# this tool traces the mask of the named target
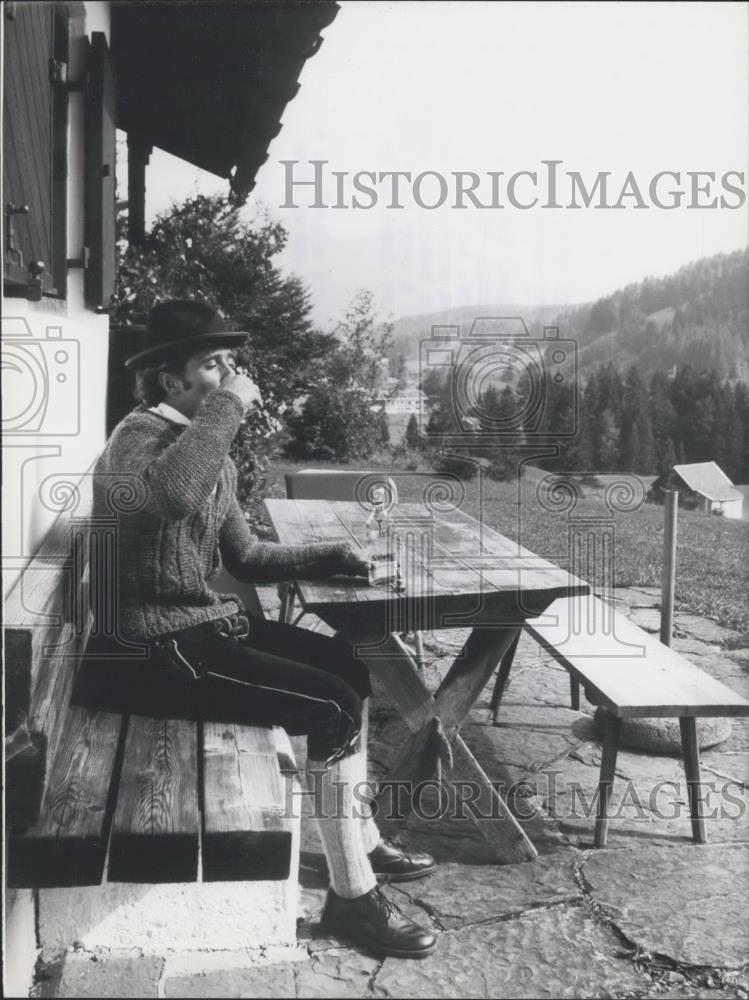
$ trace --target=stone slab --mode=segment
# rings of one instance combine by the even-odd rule
[[[567,707],[561,706],[530,705],[516,704],[508,702],[501,705],[496,726],[499,729],[518,729],[522,731],[533,731],[576,735],[573,727],[578,725],[587,718],[584,714]]]
[[[630,607],[655,607],[659,605],[660,601],[660,592],[656,590],[655,592],[649,592],[635,588],[616,588],[614,592],[614,601],[616,610],[624,612]]]
[[[61,998],[86,997],[117,998],[138,998],[157,997],[157,990],[163,966],[163,958],[156,956],[131,955],[119,956],[93,954],[85,951],[75,951],[66,956],[57,996]]]
[[[272,946],[265,948],[250,948],[237,951],[183,951],[166,953],[162,974],[162,980],[210,974],[232,970],[248,969],[287,962],[306,962],[309,956],[305,947],[296,946]]]
[[[462,727],[461,734],[470,748],[479,747],[481,752],[492,756],[498,761],[533,770],[539,769],[551,761],[560,759],[581,741],[575,739],[572,733],[548,732],[495,727],[490,724],[467,724]]]
[[[513,668],[503,698],[502,706],[509,704],[536,704],[569,708],[570,704],[570,694],[569,677],[566,671],[549,659],[548,662],[540,662],[536,665],[525,666],[516,664]],[[488,708],[491,689],[487,690],[477,702],[476,708]]]
[[[746,664],[729,655],[726,651],[721,650],[717,651],[712,647],[695,649],[692,641],[685,640],[683,644],[689,643],[689,649],[679,649],[680,643],[674,642],[673,647],[683,653],[689,661],[736,692],[745,696],[749,696],[749,669]]]
[[[730,740],[726,743],[701,755],[701,768],[706,778],[712,780],[717,777],[744,786],[745,791],[749,786],[749,746],[745,749],[735,751],[724,749],[729,746]]]
[[[328,950],[314,952],[306,963],[297,963],[294,967],[296,994],[297,998],[348,998],[371,997],[369,986],[371,980],[380,963],[378,959],[367,956],[350,949],[333,948]]]
[[[663,954],[684,965],[734,968],[746,963],[749,952],[749,923],[746,918],[749,895],[749,853],[744,846],[714,846],[664,847],[642,844],[635,850],[598,852],[585,859],[582,872],[595,900],[603,906],[626,937],[646,952]]]
[[[645,631],[652,634],[659,632],[661,621],[661,614],[659,609],[648,607],[630,608],[627,617]]]
[[[686,785],[682,762],[675,757],[655,756],[629,751],[619,751],[610,810],[609,841],[611,845],[632,842],[632,838],[659,836],[670,842],[689,841],[691,834]],[[535,774],[527,774],[525,779],[560,823],[562,831],[578,846],[591,846],[596,808],[592,801],[597,789],[600,747],[585,743],[572,752],[568,758]],[[749,835],[749,754],[720,752],[720,747],[702,754],[703,797],[709,842],[746,840]]]
[[[736,630],[720,625],[710,619],[685,612],[676,611],[674,615],[674,630],[687,635],[692,635],[706,642],[721,645],[735,642],[740,639],[741,634]]]
[[[709,987],[701,988],[687,985],[681,988],[677,988],[658,995],[658,1000],[744,1000],[748,992],[745,988],[741,993],[736,989],[714,989]]]
[[[375,994],[398,997],[421,998],[518,998],[620,996],[630,991],[644,989],[650,982],[628,959],[620,957],[621,947],[614,933],[596,922],[580,908],[555,907],[547,910],[539,910],[516,919],[472,926],[440,935],[435,953],[420,962],[405,962],[387,959],[373,982]]]
[[[441,929],[453,929],[519,914],[523,910],[543,905],[549,905],[581,898],[581,891],[575,882],[574,869],[577,853],[568,849],[558,851],[552,856],[540,857],[532,861],[510,865],[473,866],[456,864],[444,864],[429,878],[412,883],[399,885],[398,889],[430,914]]]
[[[166,978],[163,985],[164,991],[163,996],[170,998],[284,998],[295,996],[294,975],[294,963],[277,963],[270,965],[265,965],[246,968],[232,968]]]

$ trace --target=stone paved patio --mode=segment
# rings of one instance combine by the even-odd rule
[[[312,823],[305,824],[301,875],[299,947],[285,952],[199,953],[155,957],[70,951],[60,965],[43,969],[37,995],[65,997],[576,997],[749,998],[749,826],[746,785],[749,772],[749,720],[733,720],[730,738],[702,755],[703,777],[712,784],[707,800],[709,845],[693,846],[680,759],[625,750],[619,756],[607,850],[592,850],[593,819],[589,805],[596,788],[600,753],[589,704],[580,713],[569,709],[569,679],[530,640],[522,639],[497,727],[491,725],[487,688],[462,732],[491,779],[505,783],[516,811],[541,855],[532,863],[498,866],[468,820],[411,816],[402,835],[405,844],[432,851],[441,865],[434,877],[387,890],[401,908],[440,935],[437,950],[424,961],[379,960],[317,935],[316,924],[326,885],[311,863],[319,850]],[[749,697],[749,650],[736,648],[738,636],[702,618],[676,613],[674,644],[710,673]],[[377,697],[371,713],[371,771],[382,774],[405,732],[384,698]],[[657,590],[633,588],[616,592],[623,608],[642,628],[658,630]],[[437,683],[462,639],[459,632],[427,637],[429,684]],[[439,800],[424,797],[422,812],[439,812]]]

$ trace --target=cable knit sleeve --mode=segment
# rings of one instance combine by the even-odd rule
[[[222,558],[229,572],[239,580],[255,583],[280,582],[297,578],[322,578],[338,574],[355,575],[360,568],[360,560],[346,543],[312,543],[300,545],[285,545],[269,542],[260,542],[251,533],[237,501],[233,499],[221,528],[220,539]]]
[[[164,447],[164,438],[148,414],[130,420],[110,445],[111,462],[114,468],[141,476],[147,492],[146,510],[161,518],[180,520],[191,515],[205,504],[217,483],[225,458],[243,417],[244,409],[238,397],[230,391],[218,389],[208,395],[190,425],[181,431],[177,440]]]

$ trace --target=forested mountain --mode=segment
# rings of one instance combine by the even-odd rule
[[[663,278],[648,278],[619,290],[593,303],[562,312],[558,320],[564,336],[578,339],[581,369],[584,375],[599,364],[612,362],[622,370],[634,362],[646,374],[688,365],[698,370],[713,370],[722,378],[749,378],[749,248],[729,254],[720,254],[694,262]]]
[[[729,254],[719,254],[690,263],[668,277],[648,278],[618,290],[592,303],[572,307],[477,306],[399,319],[395,324],[393,354],[402,353],[416,362],[420,340],[429,337],[432,325],[461,324],[463,335],[467,334],[472,320],[478,316],[523,316],[533,336],[540,337],[543,324],[559,323],[561,337],[577,340],[580,372],[584,379],[602,365],[613,363],[621,372],[636,362],[644,376],[688,365],[699,371],[714,370],[720,378],[749,380],[749,248]]]

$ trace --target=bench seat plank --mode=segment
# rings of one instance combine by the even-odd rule
[[[526,626],[531,635],[587,689],[591,700],[602,704],[617,717],[749,716],[749,701],[684,658],[682,654],[660,643],[657,637],[648,634],[624,616],[611,611],[600,599],[591,597],[576,597],[556,600],[541,618],[528,620]]]
[[[11,831],[8,853],[8,885],[13,888],[34,887],[57,887],[98,884],[102,881],[112,808],[122,722],[121,716],[74,708],[68,711],[58,749],[50,767],[39,819],[35,825],[24,832]]]
[[[151,883],[196,881],[198,873],[199,829],[197,727],[194,722],[133,716],[129,719],[110,848],[108,881]]]
[[[288,878],[291,862],[291,821],[285,817],[285,791],[273,729],[207,722],[204,726],[203,744],[203,881],[277,880]]]

